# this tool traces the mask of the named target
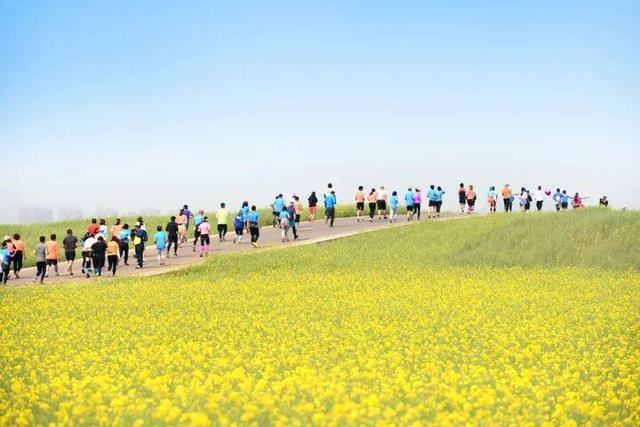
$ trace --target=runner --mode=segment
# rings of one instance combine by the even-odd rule
[[[414,194],[411,187],[410,186],[405,194],[405,202],[407,213],[407,221],[411,221],[413,218],[413,214]]]
[[[186,242],[187,225],[188,218],[185,213],[184,209],[181,209],[178,216],[175,221],[178,225],[178,241],[180,246]]]
[[[198,242],[200,235],[199,229],[199,225],[203,222],[204,216],[204,212],[203,210],[199,210],[195,216],[194,219],[194,234],[193,251],[195,254],[196,250],[197,242]]]
[[[526,191],[527,197],[525,206],[525,210],[528,211],[530,210],[531,204],[531,203],[533,200],[529,190]]]
[[[578,194],[580,193],[575,193],[575,194],[572,200],[572,205],[574,209],[584,208],[583,202],[583,199],[586,199],[586,197],[582,197]]]
[[[119,218],[117,218],[114,225],[111,228],[111,236],[114,237],[118,237],[123,228],[122,224],[121,223],[121,219]]]
[[[48,277],[51,266],[54,269],[56,276],[59,276],[58,267],[59,253],[59,249],[56,240],[57,237],[55,233],[50,236],[50,241],[47,242],[47,271],[46,275]]]
[[[445,191],[443,191],[441,186],[438,186],[436,190],[435,197],[435,201],[436,217],[440,217],[441,208],[443,201],[443,196],[445,193]]]
[[[602,207],[607,208],[609,203],[609,202],[606,195],[605,195],[601,197],[600,196],[599,203],[599,207]]]
[[[375,216],[377,204],[377,193],[375,189],[376,188],[372,188],[367,198],[369,210],[369,214],[370,218],[369,222],[373,222],[373,220]]]
[[[158,225],[156,231],[154,235],[154,242],[157,252],[158,266],[164,266],[167,253],[167,234],[163,230],[161,225]],[[194,221],[194,228],[199,228],[198,226],[202,223],[202,219],[197,227],[195,224],[195,219]],[[195,249],[195,242],[194,244],[194,251]]]
[[[377,199],[378,219],[380,220],[384,219],[385,221],[387,218],[387,206],[388,198],[387,193],[384,186],[381,186],[377,194]]]
[[[466,198],[468,206],[468,214],[470,214],[474,211],[475,207],[475,203],[477,198],[477,196],[473,188],[473,185],[470,185],[468,191],[467,189]]]
[[[234,243],[241,243],[242,238],[244,229],[244,222],[242,216],[242,212],[238,211],[237,215],[235,216],[234,221],[235,236],[233,242]]]
[[[24,260],[26,259],[26,249],[24,241],[21,240],[20,234],[14,234],[13,242],[15,249],[15,251],[12,259],[13,263],[13,269],[15,278],[19,278],[19,274],[22,268]]]
[[[65,258],[67,262],[67,265],[65,269],[65,272],[69,273],[70,276],[73,276],[73,266],[75,261],[76,255],[76,250],[78,246],[78,239],[73,234],[72,230],[68,228],[67,234],[62,243],[65,254]]]
[[[498,195],[495,189],[495,186],[490,186],[489,190],[487,194],[487,200],[489,207],[490,213],[495,213],[496,211],[496,207],[497,203]]]
[[[331,191],[325,199],[325,208],[326,212],[325,213],[326,217],[329,222],[330,227],[334,227],[335,215],[335,207],[337,203],[334,191]]]
[[[356,209],[356,214],[357,222],[360,222],[364,214],[364,205],[365,195],[363,191],[363,186],[359,186],[357,191],[355,195]]]
[[[201,245],[200,246],[200,257],[207,256],[209,255],[210,241],[210,234],[211,226],[208,221],[208,217],[205,216],[202,223],[199,225]]]
[[[459,186],[458,192],[460,209],[462,214],[466,213],[465,212],[466,204],[466,197],[467,191],[465,188],[463,183],[460,183]]]
[[[555,192],[552,197],[552,198],[555,203],[555,207],[557,212],[559,212],[561,210],[562,202],[562,194],[560,188],[557,188]]]
[[[129,245],[131,236],[131,232],[129,229],[129,224],[124,224],[122,229],[118,235],[119,245],[119,259],[123,259],[124,265],[128,267]]]
[[[87,228],[87,231],[89,235],[93,235],[94,236],[98,234],[99,230],[99,226],[97,223],[97,219],[92,217],[91,222]]]
[[[11,240],[3,240],[0,249],[0,283],[6,286],[9,277],[11,266],[11,251],[8,246]]]
[[[545,194],[543,190],[542,191],[542,186],[539,185],[534,193],[534,199],[536,203],[536,205],[537,211],[541,211],[543,206],[543,202],[545,197]]]
[[[519,204],[521,209],[521,213],[526,211],[526,206],[528,202],[528,193],[526,189],[527,188],[522,187],[519,196]]]
[[[505,212],[509,212],[512,211],[512,192],[509,184],[507,182],[503,188],[501,194],[502,194],[504,209]]]
[[[288,232],[290,227],[290,217],[289,212],[285,209],[280,212],[279,217],[279,226],[281,230],[281,239],[283,243],[289,240],[288,236]],[[326,204],[326,199],[325,202]]]
[[[414,203],[413,207],[415,215],[416,213],[417,220],[421,220],[421,210],[422,194],[420,189],[415,187],[415,191],[413,197]]]
[[[118,258],[119,250],[119,244],[118,239],[116,235],[112,235],[111,240],[107,243],[106,254],[107,252],[108,271],[112,273],[112,277],[116,275],[116,270],[119,262]]]
[[[107,245],[102,235],[99,235],[96,242],[92,245],[91,249],[93,264],[96,276],[101,276],[102,270],[104,266],[105,262],[105,256],[107,248]],[[139,257],[142,259],[142,256]]]
[[[337,198],[336,198],[332,183],[328,183],[327,188],[327,189],[324,194],[325,216],[325,225],[330,219],[330,215],[328,211],[327,212],[328,207],[326,202],[328,197],[333,194],[334,201],[333,205],[334,209],[333,213],[335,219],[335,206],[337,203]]]
[[[273,227],[279,226],[280,224],[280,214],[284,207],[284,201],[283,196],[284,195],[280,194],[275,198],[273,205]]]
[[[301,216],[303,212],[304,208],[303,204],[298,196],[294,195],[294,200],[295,216],[294,221],[295,219],[296,224],[300,224],[301,220]],[[248,218],[248,213],[247,215],[247,220]]]
[[[311,194],[308,199],[309,221],[311,224],[314,221],[317,210],[317,204],[318,200],[315,191],[312,191]]]
[[[98,233],[100,237],[101,235],[106,242],[108,232],[105,219],[100,219],[99,224],[99,231]]]
[[[393,191],[390,200],[389,199],[390,208],[389,223],[393,223],[394,219],[396,219],[398,214],[398,210],[399,202],[398,195],[397,191]]]
[[[435,187],[432,183],[429,188],[430,188],[427,194],[428,202],[428,218],[435,217],[436,197],[436,192]]]
[[[187,204],[183,205],[183,212],[185,216],[185,223],[184,221],[185,229],[185,239],[183,243],[187,241],[186,238],[186,234],[188,231],[192,217],[193,217],[193,214],[189,209]]]
[[[292,231],[294,238],[294,240],[298,239],[297,228],[296,216],[295,209],[295,205],[293,201],[292,200],[287,208],[287,212],[289,213],[289,222],[290,228]]]
[[[35,256],[37,272],[34,280],[34,284],[39,279],[41,284],[42,284],[46,275],[47,263],[47,247],[45,243],[45,236],[39,236],[39,244],[35,248],[34,252]]]
[[[568,208],[569,197],[566,190],[562,190],[561,201],[561,206],[563,210],[569,209]]]
[[[259,231],[259,215],[256,206],[252,204],[251,210],[249,214],[249,229],[251,236],[251,243],[253,247],[257,247],[257,242],[260,236]],[[315,192],[311,194],[315,196]]]
[[[226,236],[228,229],[228,219],[229,213],[227,209],[225,203],[221,203],[220,208],[216,213],[217,225],[217,229],[220,243],[226,240]],[[244,204],[248,202],[243,202],[243,210],[244,208]]]
[[[178,245],[179,239],[179,226],[175,219],[178,219],[174,216],[171,216],[170,221],[167,225],[165,229],[168,233],[168,243],[167,252],[170,254],[172,243],[174,247],[174,256],[177,256]]]
[[[132,233],[132,237],[137,261],[136,269],[143,269],[145,243],[148,239],[147,231],[138,226],[135,226]]]
[[[93,235],[86,233],[83,240],[82,251],[83,260],[82,265],[82,272],[88,279],[90,276],[90,272],[94,271],[93,270],[92,254],[92,245],[97,241]]]
[[[244,201],[241,206],[241,210],[242,218],[244,226],[244,229],[248,231],[248,221],[249,207],[249,203],[248,201]],[[224,237],[223,235],[223,239],[224,241]]]

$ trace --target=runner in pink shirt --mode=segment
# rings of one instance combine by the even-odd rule
[[[209,236],[211,227],[210,223],[208,223],[208,217],[205,216],[202,223],[198,226],[198,230],[200,234],[200,239],[201,243],[200,248],[200,257],[207,256],[209,252],[210,238]]]
[[[413,196],[414,206],[414,213],[417,215],[417,219],[420,220],[421,213],[421,209],[422,195],[420,188],[416,188]]]

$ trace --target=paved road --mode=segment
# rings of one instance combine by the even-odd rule
[[[365,221],[357,222],[355,218],[337,218],[333,228],[326,225],[323,220],[312,223],[306,222],[299,225],[299,240],[282,243],[279,229],[271,227],[262,227],[259,243],[259,248],[314,243],[325,240],[330,240],[377,229],[408,224],[405,217],[401,216],[398,223],[390,224],[386,221],[380,221],[376,218],[373,222]],[[169,255],[165,266],[159,266],[156,259],[157,253],[154,247],[150,246],[145,249],[145,261],[143,269],[135,269],[136,262],[132,255],[134,251],[130,249],[129,266],[123,265],[122,260],[117,270],[117,277],[134,275],[138,276],[159,274],[202,261],[198,252],[193,253],[193,239],[178,250],[178,256]],[[210,250],[210,256],[227,253],[250,250],[259,250],[252,247],[249,240],[249,236],[245,234],[240,244],[233,244],[234,232],[228,232],[226,242],[218,242],[217,234],[213,234],[216,225],[212,225],[212,230]],[[63,259],[59,263],[60,277],[52,273],[45,279],[44,284],[68,282],[86,282],[97,278],[88,279],[81,275],[81,256],[74,265],[74,276],[69,276],[64,270],[67,264]],[[9,286],[31,284],[36,273],[35,267],[22,269],[19,279],[14,278],[12,272],[8,283]],[[104,280],[110,278],[111,273],[107,273],[105,265],[103,276],[97,280]],[[150,232],[150,237],[155,233]]]

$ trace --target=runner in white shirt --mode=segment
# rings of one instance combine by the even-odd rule
[[[89,235],[85,237],[82,246],[82,255],[83,259],[82,266],[82,273],[86,275],[87,278],[90,277],[90,274],[93,270],[92,256],[91,253],[92,245],[97,242],[96,237]]]
[[[388,198],[387,193],[384,186],[382,185],[377,193],[377,205],[379,220],[383,219],[383,217],[385,221],[387,218],[387,208]]]
[[[543,206],[543,202],[545,197],[545,194],[543,190],[542,191],[542,186],[538,186],[536,191],[534,193],[534,199],[536,203],[536,207],[538,211],[541,211]]]

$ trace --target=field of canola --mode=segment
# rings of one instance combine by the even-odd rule
[[[489,258],[465,265],[461,252],[475,249],[467,242],[451,243],[436,236],[455,230],[470,238],[493,228],[526,227],[535,233],[538,219],[482,219],[402,227],[315,246],[271,250],[213,258],[201,266],[162,276],[88,284],[2,289],[0,297],[0,425],[335,425],[489,424],[514,425],[640,425],[640,275],[636,256],[627,269],[583,268],[579,253],[566,265],[547,265],[547,261],[525,267],[486,265]],[[453,263],[445,263],[447,250],[458,256]],[[597,214],[586,214],[590,221],[598,223]],[[629,216],[616,223],[628,225]],[[568,248],[559,247],[558,256]]]

